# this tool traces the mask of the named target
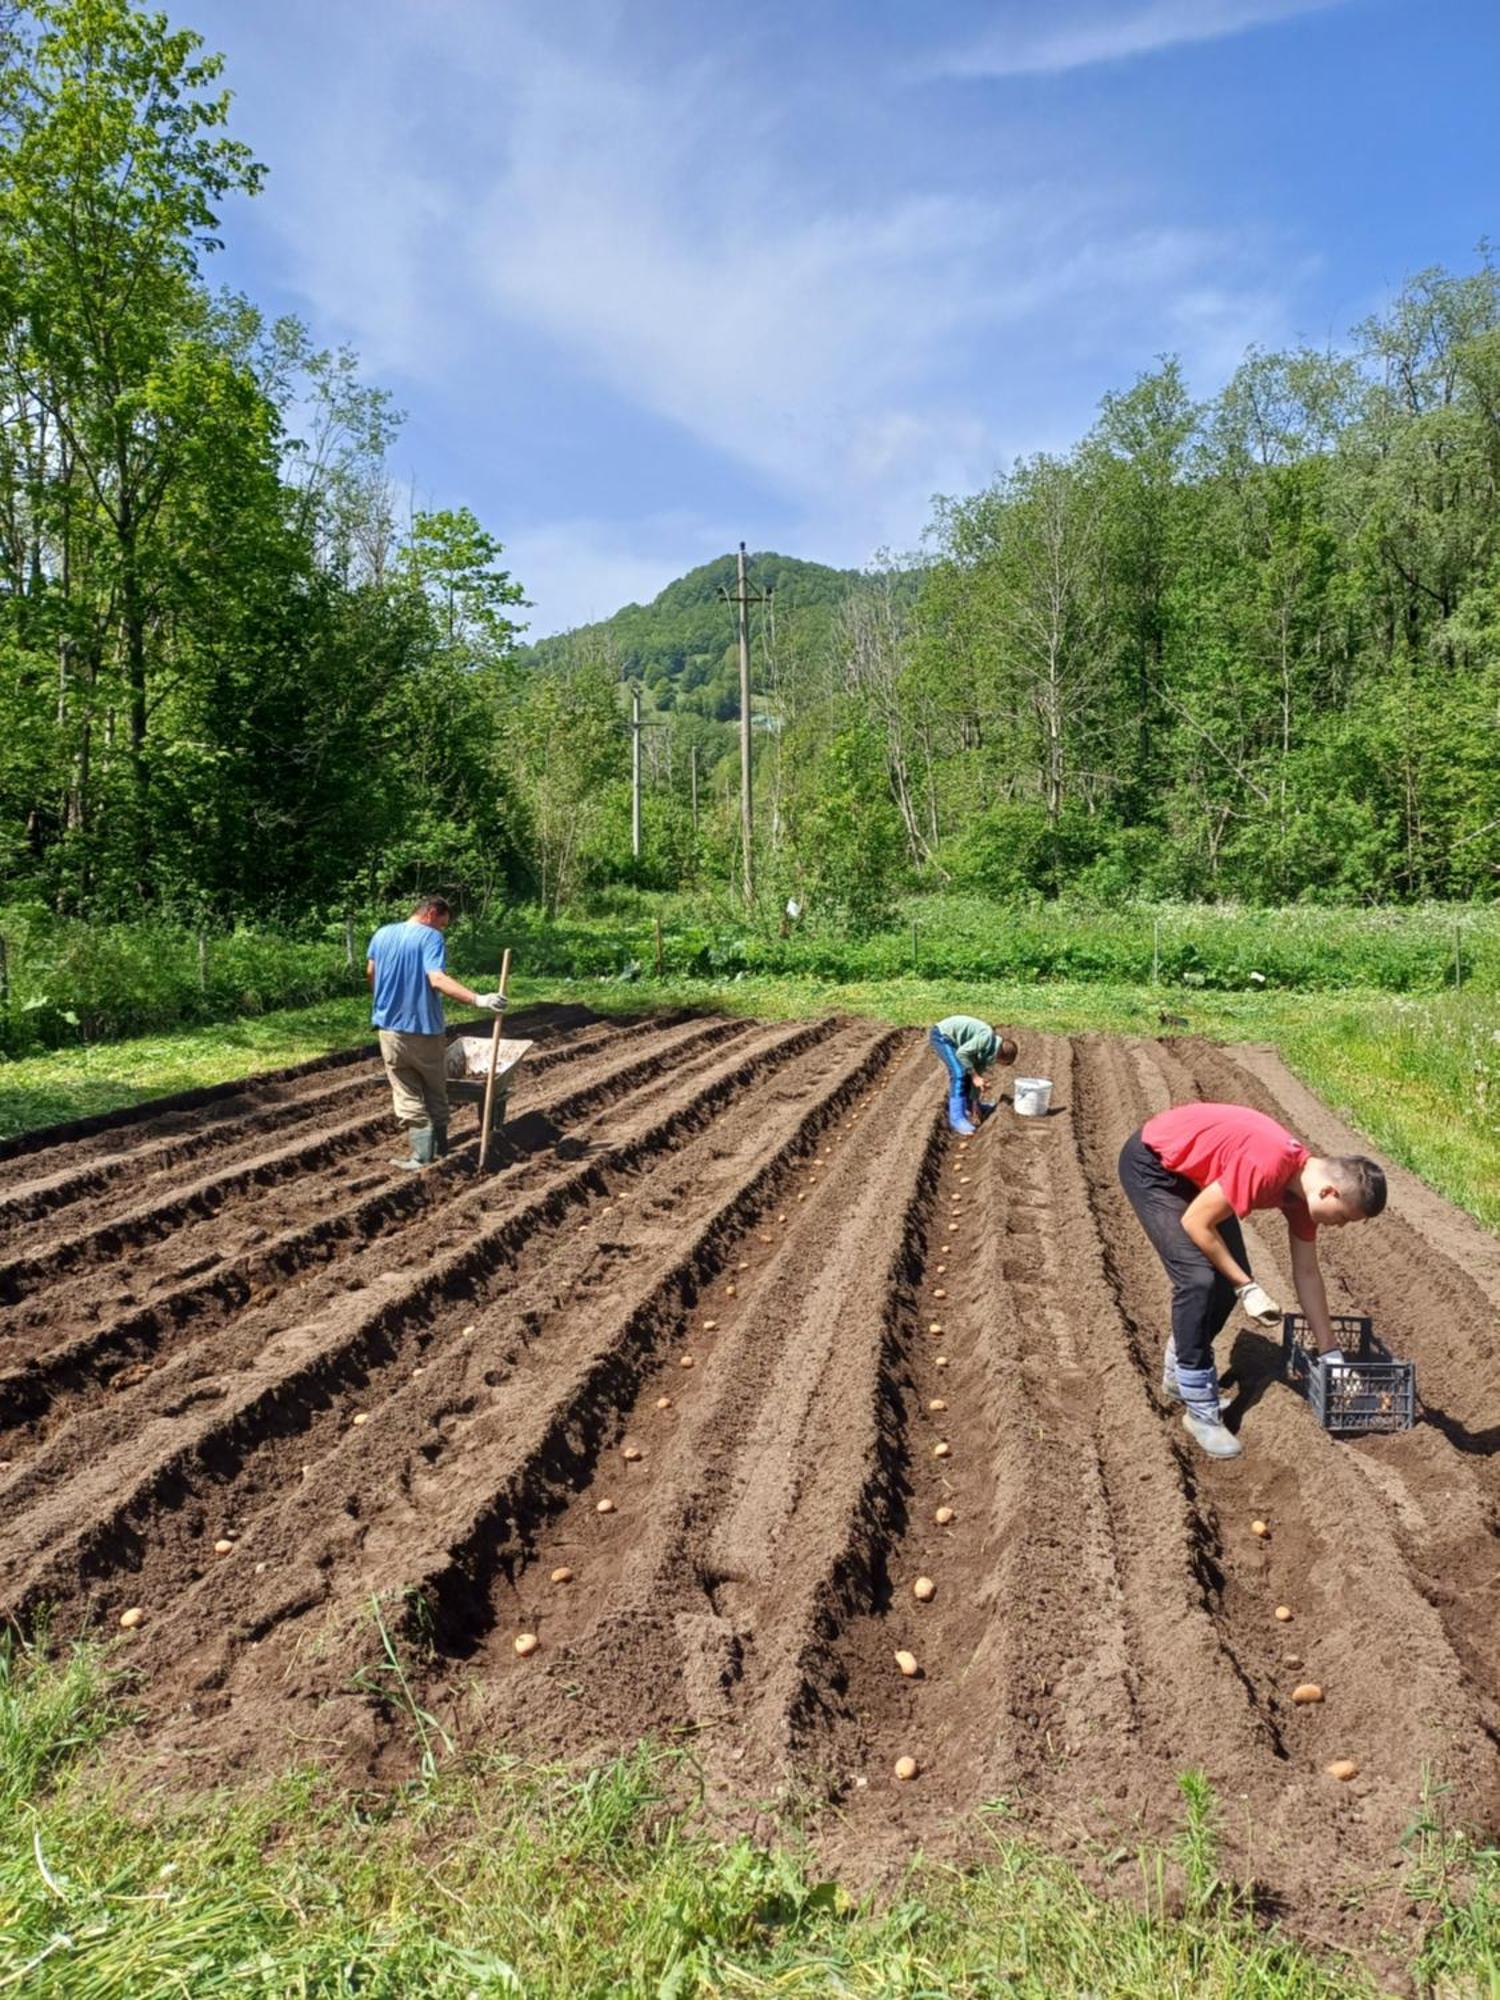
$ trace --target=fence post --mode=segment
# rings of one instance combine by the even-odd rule
[[[919,965],[918,956],[918,921],[912,920],[912,969],[914,977],[918,972]]]
[[[9,975],[7,939],[0,933],[0,1005],[7,1005],[9,998]]]
[[[659,982],[663,976],[663,944],[662,921],[658,911],[655,916],[655,976]]]
[[[1160,916],[1153,916],[1153,985],[1160,985]]]
[[[1454,972],[1455,991],[1461,990],[1463,975],[1461,940],[1461,931],[1459,925],[1455,920],[1453,928]]]
[[[344,923],[344,933],[346,960],[347,969],[352,970],[354,966],[354,953],[352,916],[346,915]]]
[[[197,937],[198,980],[201,991],[206,991],[206,972],[207,952],[206,935],[200,931]]]

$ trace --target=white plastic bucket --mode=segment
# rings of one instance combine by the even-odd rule
[[[1045,1116],[1049,1109],[1053,1085],[1050,1079],[1034,1077],[1016,1077],[1013,1086],[1013,1097],[1014,1109],[1018,1115],[1030,1117]]]

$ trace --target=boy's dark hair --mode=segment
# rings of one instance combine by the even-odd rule
[[[997,1059],[1004,1064],[1012,1064],[1017,1060],[1018,1046],[1015,1038],[997,1027],[993,1030],[997,1037]]]
[[[1342,1191],[1358,1206],[1363,1217],[1374,1218],[1384,1210],[1387,1200],[1387,1181],[1383,1169],[1369,1158],[1362,1156],[1339,1156],[1330,1161]]]
[[[451,907],[445,898],[437,895],[430,895],[418,899],[412,912],[413,917],[436,917],[451,916]]]

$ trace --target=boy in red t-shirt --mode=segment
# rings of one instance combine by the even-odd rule
[[[1239,1219],[1253,1210],[1280,1210],[1288,1223],[1293,1280],[1298,1298],[1324,1360],[1339,1363],[1343,1358],[1333,1336],[1316,1247],[1317,1230],[1375,1217],[1386,1205],[1386,1181],[1381,1167],[1363,1156],[1317,1158],[1271,1118],[1244,1106],[1195,1102],[1160,1113],[1127,1141],[1118,1161],[1122,1186],[1173,1281],[1172,1330],[1165,1357],[1162,1392],[1185,1403],[1184,1424],[1203,1449],[1215,1457],[1237,1457],[1244,1447],[1223,1422],[1212,1345],[1237,1298],[1251,1319],[1268,1328],[1281,1325],[1281,1309],[1251,1276]]]

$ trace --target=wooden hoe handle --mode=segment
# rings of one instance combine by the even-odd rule
[[[481,1140],[478,1165],[481,1170],[485,1167],[490,1137],[492,1108],[503,1019],[503,1013],[497,1012],[494,1018],[491,1041],[490,1061],[483,1102]],[[498,991],[503,998],[507,996],[511,962],[511,951],[507,947],[503,955]]]

